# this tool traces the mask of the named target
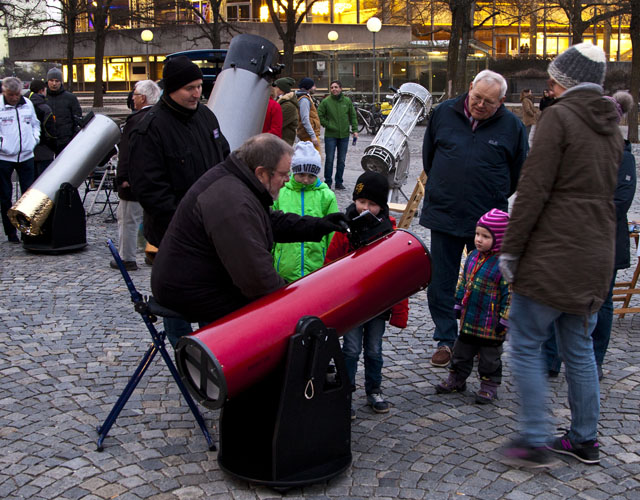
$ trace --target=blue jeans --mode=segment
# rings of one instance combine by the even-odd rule
[[[325,153],[326,155],[325,162],[324,181],[331,186],[332,182],[334,157],[337,147],[337,163],[335,179],[335,184],[339,185],[343,184],[343,174],[345,167],[345,162],[349,141],[349,137],[343,138],[339,138],[325,137]]]
[[[512,293],[509,326],[513,373],[520,395],[521,404],[520,415],[521,436],[532,446],[541,446],[549,442],[551,421],[546,407],[548,396],[548,385],[541,346],[548,338],[551,324],[555,322],[557,340],[560,353],[565,363],[566,378],[568,385],[568,396],[571,413],[571,424],[568,437],[574,442],[581,443],[596,438],[599,413],[599,386],[591,336],[598,314],[581,316],[565,313],[516,293]]]
[[[355,378],[359,356],[364,344],[365,390],[367,395],[374,393],[380,392],[382,378],[381,371],[383,366],[382,345],[382,341],[385,329],[385,320],[378,316],[346,333],[343,337],[343,343],[342,350],[344,357],[347,371],[351,385],[355,388]]]
[[[180,337],[190,335],[193,331],[190,322],[180,318],[175,318],[163,317],[163,324],[167,339],[174,348]],[[199,322],[198,324],[201,329],[209,323],[205,322]]]
[[[446,345],[452,348],[457,338],[458,325],[456,319],[454,308],[455,302],[455,292],[459,274],[462,255],[465,245],[469,251],[475,249],[474,238],[461,238],[437,231],[431,229],[431,245],[432,273],[431,282],[427,290],[428,304],[431,316],[435,325],[434,340],[438,341],[438,346]]]
[[[32,157],[31,159],[20,162],[13,162],[0,160],[0,207],[3,226],[5,234],[9,236],[17,234],[15,227],[11,223],[7,214],[12,205],[12,196],[13,188],[11,180],[12,174],[15,168],[17,173],[22,195],[30,187],[34,180],[34,161]]]
[[[614,273],[608,294],[605,300],[597,314],[597,322],[591,334],[595,359],[597,366],[602,367],[604,359],[608,346],[610,338],[613,319],[613,307],[612,292],[615,285],[617,272]],[[555,330],[552,328],[549,339],[543,344],[542,348],[546,361],[548,370],[552,371],[559,372],[562,364],[562,359],[558,351],[555,336]]]

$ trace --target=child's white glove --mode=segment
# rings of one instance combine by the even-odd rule
[[[519,261],[519,257],[511,254],[500,254],[499,259],[499,268],[501,272],[504,279],[509,283],[513,283],[515,274],[518,266]]]

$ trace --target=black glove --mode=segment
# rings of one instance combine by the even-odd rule
[[[504,332],[506,330],[506,326],[502,323],[500,322],[496,325],[495,329],[495,333],[498,334],[500,334]]]
[[[461,319],[461,309],[456,308],[455,310],[454,308],[455,312],[456,319]]]
[[[336,231],[344,233],[348,231],[348,223],[350,220],[345,214],[340,212],[335,212],[337,213],[332,213],[320,219],[318,225],[318,230],[324,234],[328,234]]]

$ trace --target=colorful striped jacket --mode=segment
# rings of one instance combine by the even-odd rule
[[[498,257],[496,253],[485,254],[475,250],[466,259],[463,272],[458,283],[456,293],[456,309],[461,310],[460,334],[469,335],[489,340],[503,341],[505,339],[510,299],[508,283],[503,279],[498,266]],[[496,329],[500,323],[502,327]]]

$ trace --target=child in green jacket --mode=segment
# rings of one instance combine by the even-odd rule
[[[278,197],[273,206],[274,210],[318,217],[323,217],[331,213],[339,212],[335,195],[327,185],[318,179],[318,174],[321,169],[321,157],[310,141],[301,141],[296,144],[291,164],[292,177],[281,189]],[[323,265],[327,249],[331,240],[333,233],[322,238],[321,242],[276,243],[273,248],[274,264],[276,270],[287,282],[291,282],[314,271]]]

